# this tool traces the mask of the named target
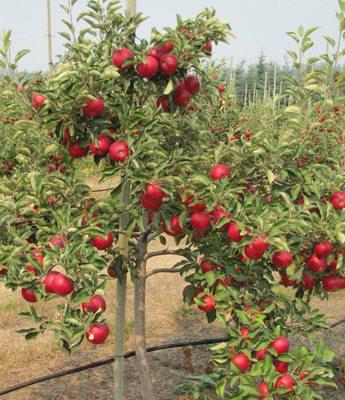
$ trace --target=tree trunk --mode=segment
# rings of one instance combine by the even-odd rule
[[[142,399],[145,400],[154,400],[153,388],[147,355],[145,332],[145,301],[146,279],[146,262],[143,258],[147,251],[147,243],[143,242],[139,250],[139,258],[137,262],[137,270],[138,276],[134,283],[134,317],[135,347],[137,367],[140,379]]]
[[[116,311],[115,322],[115,338],[114,353],[115,357],[114,368],[114,385],[113,396],[114,400],[123,400],[124,396],[124,362],[125,340],[126,316],[126,306],[127,272],[125,271],[117,278],[116,299],[115,307]],[[128,240],[124,233],[120,233],[118,241],[119,248],[121,256],[126,256],[128,245]],[[127,206],[130,196],[130,185],[129,181],[125,181],[122,196],[122,204]],[[125,230],[128,223],[128,215],[125,211],[120,218],[120,230]]]

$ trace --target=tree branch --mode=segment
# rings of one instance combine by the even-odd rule
[[[176,269],[172,268],[158,268],[156,269],[155,269],[146,275],[146,279],[151,276],[160,273],[179,273],[183,271],[183,268]]]
[[[165,255],[176,255],[174,254],[180,255],[175,251],[177,250],[172,250],[164,249],[166,250],[154,251],[146,254],[145,259],[146,260],[153,257]]]
[[[154,232],[150,234],[149,234],[147,238],[148,243],[149,242],[153,240],[160,235],[160,232]]]

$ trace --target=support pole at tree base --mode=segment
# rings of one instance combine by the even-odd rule
[[[144,257],[147,252],[147,243],[145,238],[140,245],[137,263],[137,271],[138,275],[134,283],[134,322],[135,344],[135,348],[137,367],[140,380],[142,400],[153,400],[154,398],[153,387],[147,354],[146,333],[145,303],[146,293],[146,261]]]
[[[114,348],[115,352],[114,369],[114,400],[124,400],[124,362],[125,340],[126,316],[126,304],[127,282],[127,272],[124,272],[121,277],[117,280],[116,311],[115,334],[115,344]],[[123,206],[125,207],[129,204],[130,196],[130,182],[125,180],[121,201]],[[128,239],[122,232],[119,236],[119,246],[120,254],[126,255],[128,247]],[[137,0],[126,0],[126,9],[129,13],[132,16],[136,14],[136,8]],[[129,218],[128,213],[124,212],[120,218],[120,230],[124,231],[127,226]]]
[[[52,49],[52,38],[51,19],[51,5],[50,0],[47,0],[47,28],[48,48],[48,57],[49,63],[48,61],[49,71],[51,72],[53,64]]]
[[[124,400],[124,362],[125,340],[126,316],[126,303],[127,281],[127,273],[125,270],[119,277],[118,275],[116,290],[116,302],[115,307],[116,311],[115,330],[115,335],[114,354],[115,358],[114,363],[114,400]],[[119,235],[118,243],[120,254],[124,257],[126,256],[128,245],[128,240],[125,234],[121,233]],[[123,208],[128,205],[130,197],[130,182],[125,180],[121,200]],[[128,223],[129,217],[127,212],[123,212],[120,218],[120,230],[123,231],[126,229]]]

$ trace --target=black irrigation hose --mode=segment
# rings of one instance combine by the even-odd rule
[[[67,370],[44,376],[25,382],[21,383],[17,385],[0,390],[0,396],[2,396],[21,389],[40,383],[57,378],[69,375],[80,372],[86,370],[113,363],[116,357],[110,357],[108,358],[91,363],[87,364]],[[148,348],[146,352],[152,352],[160,350],[192,346],[214,344],[223,342],[228,341],[228,337],[221,338],[217,338],[198,340],[183,342],[177,342],[173,343],[154,346]],[[345,322],[345,318],[343,318],[330,325],[330,328],[333,328]],[[124,354],[124,358],[127,359],[135,356],[135,351],[130,351]]]
[[[97,192],[101,192],[110,191],[114,189],[116,189],[116,187],[112,187],[110,188],[98,189],[94,189],[90,191],[94,193]]]

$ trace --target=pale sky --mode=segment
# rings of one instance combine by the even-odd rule
[[[145,38],[149,38],[152,27],[175,26],[176,14],[179,13],[184,18],[192,17],[204,7],[212,7],[216,9],[218,17],[229,22],[239,39],[231,40],[230,45],[219,45],[214,50],[214,58],[218,59],[223,58],[230,59],[231,55],[237,64],[242,58],[250,62],[254,62],[262,50],[267,55],[269,60],[278,61],[283,61],[286,50],[293,48],[294,44],[286,35],[286,31],[294,31],[301,25],[308,27],[314,25],[321,26],[320,31],[315,34],[316,52],[324,51],[325,47],[322,35],[329,35],[335,37],[337,33],[337,21],[335,15],[338,9],[338,0],[138,0],[138,10],[150,17],[143,25],[138,33]],[[26,57],[21,66],[29,70],[46,70],[48,59],[46,27],[46,0],[0,0],[0,31],[7,29],[13,29],[13,52],[26,48],[33,52]],[[59,36],[57,32],[64,30],[61,20],[63,12],[58,5],[67,0],[51,0],[52,6],[53,52],[54,56],[63,53],[62,46],[64,39]],[[85,8],[88,0],[79,0],[75,8],[77,14]]]

